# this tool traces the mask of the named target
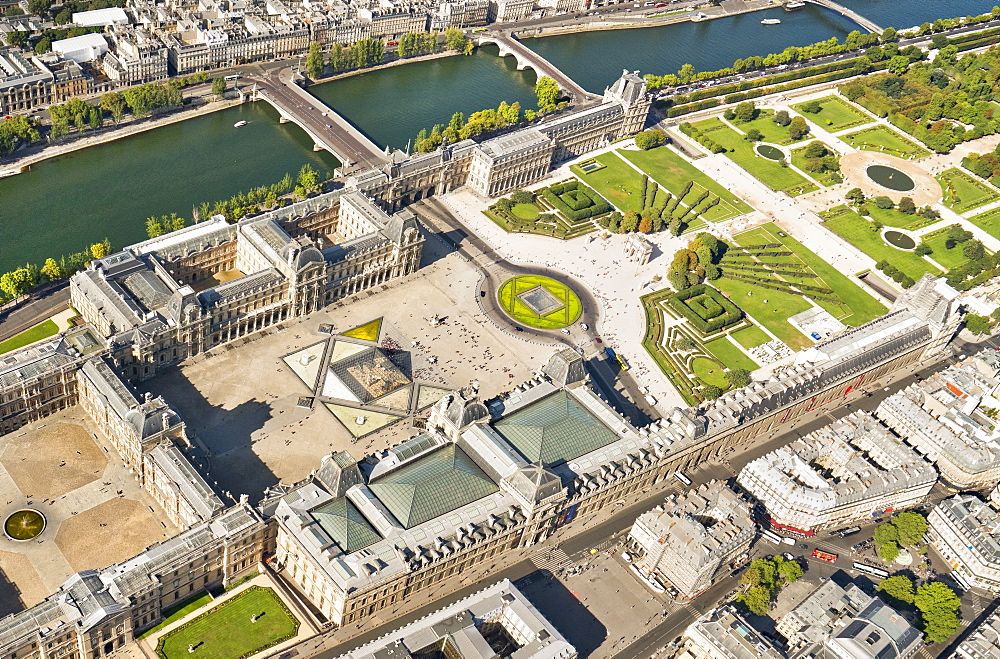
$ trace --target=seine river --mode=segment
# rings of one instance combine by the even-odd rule
[[[313,152],[306,134],[292,124],[279,125],[275,111],[261,102],[229,109],[40,163],[32,171],[0,180],[0,271],[73,251],[108,236],[116,248],[143,239],[145,217],[175,212],[190,219],[192,207],[201,202],[227,198],[240,191],[275,181],[306,163],[325,173],[339,164],[326,152]],[[600,92],[626,68],[656,74],[675,71],[686,62],[701,70],[725,67],[736,59],[845,35],[856,27],[841,16],[813,7],[790,13],[774,11],[783,24],[763,27],[759,21],[771,12],[655,28],[588,33],[525,41],[591,91]],[[499,59],[489,47],[469,57],[451,57],[414,63],[350,77],[312,88],[314,93],[356,124],[379,144],[403,149],[420,128],[447,121],[453,111],[471,112],[507,101],[532,105],[534,73],[516,71],[512,58]],[[839,0],[882,26],[899,25],[899,16],[906,16],[904,27],[938,18],[989,11],[997,0]],[[234,122],[247,120],[249,125],[235,130]]]

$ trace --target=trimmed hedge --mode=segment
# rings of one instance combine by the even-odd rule
[[[705,334],[711,334],[741,321],[745,313],[735,304],[716,289],[706,284],[698,284],[689,288],[671,295],[668,299],[669,305],[686,318],[700,331]]]
[[[552,185],[542,191],[544,198],[555,208],[571,220],[578,221],[606,213],[610,211],[611,207],[600,195],[590,188],[575,181],[570,181],[565,183]]]

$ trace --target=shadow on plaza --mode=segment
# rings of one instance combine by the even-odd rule
[[[580,657],[587,657],[603,643],[608,635],[608,630],[598,619],[594,617],[572,592],[568,589],[547,570],[539,570],[514,583],[541,613],[578,651]]]
[[[205,456],[197,446],[187,451],[188,456],[219,494],[229,492],[235,500],[241,494],[248,494],[251,502],[257,502],[266,488],[277,484],[279,480],[253,450],[252,434],[262,429],[275,413],[270,403],[254,399],[242,402],[230,410],[211,404],[188,378],[178,369],[173,369],[144,383],[143,387],[155,395],[162,395],[168,404],[175,408],[187,425],[189,435],[195,435],[198,441],[208,449],[211,455]]]
[[[0,618],[19,612],[25,609],[24,603],[20,596],[21,592],[17,586],[7,578],[4,573],[0,570]]]

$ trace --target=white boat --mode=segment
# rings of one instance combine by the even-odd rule
[[[805,6],[805,2],[799,1],[790,2],[785,4],[784,7],[785,11],[792,11],[803,8]]]
[[[765,19],[761,20],[761,24],[764,25],[773,25],[780,24],[782,20],[778,19],[770,18],[769,19]]]
[[[244,120],[242,120],[235,123],[233,126],[237,128],[242,127],[248,124],[248,122]]]

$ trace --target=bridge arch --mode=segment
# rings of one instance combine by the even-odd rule
[[[885,30],[869,19],[858,13],[832,0],[804,0],[804,1],[836,12],[849,19],[862,28],[871,33],[880,34]]]

